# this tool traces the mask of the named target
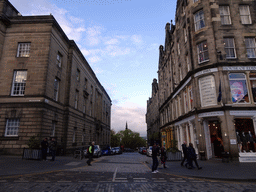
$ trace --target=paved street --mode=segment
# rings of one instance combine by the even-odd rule
[[[0,157],[0,191],[75,191],[89,191],[107,192],[144,191],[201,191],[242,191],[247,192],[256,191],[256,186],[255,182],[248,182],[236,180],[232,181],[225,180],[197,178],[186,176],[179,174],[173,174],[172,170],[172,166],[176,166],[176,170],[186,171],[184,167],[177,166],[181,162],[167,162],[168,169],[159,168],[159,173],[151,174],[151,158],[137,153],[125,153],[121,155],[107,156],[99,158],[95,158],[91,166],[86,166],[86,160],[73,159],[72,157],[57,157],[56,162],[46,161],[41,161],[23,160],[19,157]],[[198,173],[202,170],[188,170]]]

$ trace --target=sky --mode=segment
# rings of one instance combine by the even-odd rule
[[[127,122],[128,128],[144,137],[146,136],[147,128],[145,115],[146,115],[147,100],[151,97],[151,86],[153,79],[157,77],[159,54],[159,46],[164,45],[165,37],[165,25],[175,19],[176,0],[9,0],[13,5],[23,16],[34,15],[53,15],[70,40],[74,40],[110,97],[112,101],[111,112],[111,128],[116,132],[124,130]]]

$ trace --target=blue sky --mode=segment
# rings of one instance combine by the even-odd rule
[[[123,130],[127,122],[128,128],[134,131],[139,132],[141,136],[146,136],[146,125],[145,118],[147,101],[151,94],[151,85],[153,78],[157,78],[158,63],[159,55],[159,46],[164,44],[166,23],[175,19],[176,0],[9,0],[23,16],[30,15],[47,15],[52,14],[60,25],[69,38],[74,40],[82,52],[94,71],[97,77],[108,93],[112,100],[112,109],[111,128],[116,131]]]

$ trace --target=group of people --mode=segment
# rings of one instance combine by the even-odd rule
[[[156,173],[158,172],[157,168],[159,164],[158,161],[158,156],[160,156],[160,160],[162,165],[163,165],[164,168],[167,168],[166,163],[165,165],[167,157],[166,154],[166,150],[164,146],[163,145],[160,149],[159,144],[154,143],[153,147],[152,148],[152,158],[153,162],[152,169],[152,173]]]
[[[195,168],[193,165],[193,161],[199,170],[203,168],[199,166],[197,160],[197,156],[194,148],[192,143],[189,143],[189,144],[188,148],[185,141],[182,145],[183,155],[184,153],[183,159],[181,163],[181,166],[183,166],[185,161],[186,161],[185,167],[189,169]],[[152,167],[152,173],[156,173],[158,172],[157,168],[159,164],[158,161],[158,156],[160,156],[161,163],[165,169],[166,168],[167,168],[166,164],[165,164],[167,159],[166,150],[164,146],[163,146],[160,148],[158,144],[154,143],[153,147],[152,148],[152,158],[153,162]]]
[[[47,160],[47,152],[49,148],[52,157],[51,161],[54,161],[55,159],[57,147],[57,143],[55,139],[56,138],[52,138],[48,143],[48,138],[45,138],[41,143],[42,154],[42,158],[43,160]]]
[[[194,148],[192,143],[189,143],[189,144],[188,148],[185,141],[182,145],[183,154],[183,156],[184,154],[183,159],[181,163],[181,166],[183,166],[185,161],[187,161],[185,165],[186,168],[190,169],[195,168],[193,165],[193,163],[194,161],[196,166],[199,170],[203,168],[199,166],[197,160],[197,155]]]

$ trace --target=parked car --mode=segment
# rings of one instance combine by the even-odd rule
[[[116,154],[122,154],[122,151],[120,147],[114,147],[115,153]]]
[[[124,148],[124,152],[134,152],[134,150],[130,148]]]
[[[152,146],[149,146],[148,150],[147,148],[147,154],[146,152],[147,156],[152,156]]]
[[[113,149],[112,151],[111,147],[106,147],[102,149],[102,155],[113,155]]]
[[[99,145],[94,145],[94,150],[93,157],[98,157],[96,158],[101,157],[102,153],[102,151]],[[85,148],[84,151],[84,156],[87,157],[88,157],[87,150],[87,149],[89,146]]]
[[[142,150],[142,154],[145,155],[147,154],[147,148],[145,146]]]

